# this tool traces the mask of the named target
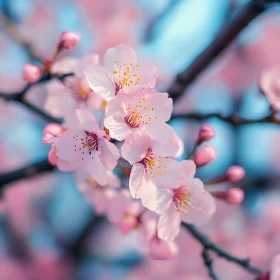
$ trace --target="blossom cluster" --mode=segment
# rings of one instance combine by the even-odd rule
[[[155,88],[158,71],[153,63],[139,61],[134,50],[125,44],[107,50],[101,63],[97,54],[88,55],[79,60],[68,58],[53,61],[49,71],[54,74],[65,74],[70,72],[74,74],[62,80],[51,81],[47,87],[48,95],[44,108],[54,116],[63,118],[63,124],[51,123],[44,130],[43,142],[52,145],[48,161],[63,171],[74,171],[78,187],[98,213],[107,214],[109,221],[117,225],[125,234],[137,228],[145,238],[150,256],[157,259],[165,259],[173,256],[179,251],[174,241],[180,230],[181,222],[202,225],[210,219],[216,208],[214,197],[221,198],[231,203],[238,203],[242,200],[236,191],[210,193],[205,190],[203,182],[195,177],[196,169],[213,161],[216,157],[216,150],[211,146],[205,146],[195,154],[194,160],[175,160],[183,153],[183,142],[172,127],[167,123],[171,117],[173,106],[172,100],[166,92],[158,92]],[[214,137],[214,130],[207,124],[201,128],[196,146]],[[226,177],[217,178],[216,182],[227,180],[237,182],[245,175],[234,167]],[[120,180],[113,171],[117,167],[117,171],[129,176],[128,183],[129,191],[125,189],[124,180]]]

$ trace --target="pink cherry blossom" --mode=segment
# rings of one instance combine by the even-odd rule
[[[48,83],[47,88],[48,95],[44,106],[46,110],[56,117],[67,117],[77,108],[86,109],[87,107],[91,108],[96,111],[104,110],[104,100],[97,94],[90,89],[88,84],[84,77],[83,73],[83,69],[89,64],[97,65],[99,60],[98,56],[94,54],[83,57],[80,61],[72,59],[64,59],[55,63],[51,69],[51,73],[57,73],[62,74],[74,72],[74,76],[67,77],[63,83],[57,80],[54,80]]]
[[[76,172],[76,179],[78,188],[85,196],[95,209],[95,211],[99,214],[105,213],[108,209],[110,205],[110,203],[113,198],[115,194],[114,189],[119,188],[121,183],[117,176],[113,172],[109,171],[106,172],[107,178],[107,185],[101,187],[91,175],[87,172],[81,170]]]
[[[94,179],[101,185],[105,185],[108,183],[106,173],[107,170],[111,171],[115,168],[119,156],[119,152],[115,145],[111,143],[106,139],[105,131],[100,129],[93,115],[88,112],[88,111],[77,109],[77,117],[82,128],[67,130],[59,139],[56,144],[57,153],[58,157],[71,165],[73,165],[77,168],[86,168],[91,174]]]
[[[125,93],[138,92],[146,88],[153,88],[155,85],[156,78],[158,74],[156,66],[151,63],[138,63],[137,57],[135,51],[127,45],[121,44],[114,48],[109,48],[104,56],[104,67],[93,65],[88,67],[83,71],[91,89],[102,96],[103,98],[110,99],[119,93]]]
[[[169,188],[176,188],[180,186],[184,178],[184,171],[179,162],[171,158],[173,156],[178,152],[178,147],[175,143],[169,144],[164,144],[158,141],[154,140],[147,134],[144,134],[139,137],[131,137],[126,140],[121,149],[122,156],[131,164],[133,165],[129,181],[129,186],[131,194],[133,198],[141,198],[141,192],[150,187]]]
[[[169,259],[175,256],[178,252],[178,248],[177,244],[173,241],[167,241],[163,240],[158,237],[157,228],[158,220],[158,216],[152,215],[155,214],[149,211],[145,211],[145,212],[141,217],[141,227],[142,233],[147,240],[148,244],[148,255],[152,258],[158,260],[164,260]]]
[[[147,133],[152,137],[160,140],[164,142],[168,141],[175,133],[172,127],[171,127],[165,123],[170,119],[173,107],[171,98],[168,98],[168,93],[143,92],[143,94],[134,96],[120,95],[117,96],[107,104],[104,123],[105,127],[109,129],[110,135],[113,138],[121,141],[127,138],[131,133],[140,134],[143,132]]]
[[[190,175],[187,176],[185,184],[177,188],[161,194],[161,189],[157,189],[157,197],[165,196],[165,200],[161,199],[154,200],[154,210],[158,209],[165,210],[160,217],[158,225],[158,234],[159,238],[169,241],[174,239],[179,233],[181,221],[199,225],[203,224],[209,220],[215,211],[216,208],[214,198],[209,193],[204,190],[204,185],[200,180],[196,178],[190,181],[191,173],[192,175],[195,170],[193,161],[183,161],[182,164],[184,166],[186,173]]]
[[[123,234],[127,234],[140,225],[140,215],[144,209],[141,204],[136,201],[132,200],[129,193],[127,189],[123,189],[119,191],[111,201],[108,211],[108,218],[111,223],[118,225],[118,226]]]
[[[261,90],[265,95],[268,99],[272,106],[275,110],[280,110],[280,66],[278,65],[271,68],[266,69],[261,72],[259,79],[259,85]]]

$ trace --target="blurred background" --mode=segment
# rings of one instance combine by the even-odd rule
[[[138,239],[137,232],[124,238],[115,226],[110,225],[101,217],[95,216],[94,210],[77,189],[72,175],[54,170],[9,184],[3,184],[1,177],[10,172],[47,158],[50,147],[42,142],[42,131],[47,123],[19,104],[0,100],[0,180],[1,193],[0,216],[0,280],[59,279],[103,280],[112,279],[186,279],[191,280],[208,279],[200,255],[200,245],[183,231],[178,238],[180,253],[178,257],[164,262],[151,260],[137,249]],[[37,57],[48,60],[54,54],[61,32],[73,30],[81,34],[81,41],[73,50],[64,52],[63,56],[81,57],[89,52],[103,55],[107,48],[123,43],[133,46],[142,59],[157,63],[160,73],[157,86],[158,90],[166,90],[173,80],[176,74],[186,68],[209,44],[220,30],[248,1],[238,0],[87,0],[24,0],[0,0],[0,92],[7,93],[21,90],[25,85],[22,76],[22,66],[29,62],[38,63]],[[247,177],[238,185],[245,190],[245,200],[241,206],[230,206],[219,202],[213,224],[203,229],[218,243],[239,256],[250,256],[254,264],[267,270],[273,255],[280,252],[280,198],[279,194],[280,170],[280,127],[275,124],[255,124],[236,127],[215,118],[211,118],[204,122],[177,119],[170,122],[185,142],[184,158],[192,149],[200,126],[207,121],[216,129],[216,137],[210,142],[216,147],[219,156],[215,162],[199,171],[199,177],[206,180],[222,174],[230,165],[241,165],[246,171]],[[275,6],[264,13],[251,23],[220,57],[211,64],[176,103],[174,112],[221,113],[227,116],[235,112],[248,119],[259,119],[269,114],[270,106],[265,97],[261,94],[257,82],[261,69],[280,64],[280,6]],[[247,274],[233,264],[217,259],[215,269],[222,280],[253,279],[252,275]],[[27,97],[32,104],[42,107],[46,96],[46,84],[40,84],[29,91]],[[8,28],[11,24],[25,41],[21,40]],[[32,51],[23,45],[26,41],[31,47]]]

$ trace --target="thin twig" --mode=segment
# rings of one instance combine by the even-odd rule
[[[260,269],[254,267],[250,264],[250,260],[247,258],[239,258],[231,254],[220,247],[215,243],[208,238],[208,236],[199,231],[195,226],[190,224],[185,223],[181,223],[189,232],[194,238],[200,242],[203,247],[203,250],[211,251],[215,252],[218,256],[223,258],[229,261],[237,264],[253,274],[260,275],[263,273]]]
[[[246,119],[236,114],[228,115],[230,116],[225,116],[220,113],[201,114],[199,113],[192,113],[176,114],[172,115],[171,120],[178,119],[184,119],[201,121],[204,120],[211,118],[217,118],[230,124],[236,127],[236,126],[243,125],[251,124],[264,123],[271,123],[280,124],[280,120],[277,117],[277,112],[272,112],[271,114],[263,118],[252,120]]]
[[[267,7],[267,3],[279,2],[274,0],[252,0],[241,9],[237,14],[217,35],[212,42],[185,70],[178,74],[173,82],[167,91],[173,99],[174,101],[181,96],[182,96],[187,87],[208,67],[230,44],[240,33],[247,25],[264,11]]]
[[[204,261],[205,266],[207,267],[209,276],[214,280],[218,280],[218,278],[215,273],[213,267],[213,261],[209,254],[208,250],[205,247],[202,252],[202,257]]]

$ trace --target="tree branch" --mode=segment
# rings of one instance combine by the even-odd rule
[[[62,119],[56,118],[52,116],[46,112],[35,106],[31,103],[27,101],[25,97],[28,91],[35,85],[37,85],[47,81],[49,81],[55,78],[58,79],[63,82],[65,78],[73,75],[73,73],[69,73],[62,75],[53,75],[49,73],[45,73],[37,82],[31,84],[27,84],[22,90],[16,92],[10,93],[6,93],[0,92],[0,99],[2,99],[8,102],[12,101],[13,102],[17,102],[21,104],[27,108],[29,110],[33,112],[39,116],[43,119],[49,122],[54,122],[61,123]]]
[[[275,0],[252,0],[247,4],[246,4],[228,24],[220,31],[212,42],[185,70],[178,74],[173,82],[167,91],[174,101],[179,98],[183,94],[186,89],[207,67],[207,66],[213,62],[215,58],[219,56],[230,44],[248,24],[263,12],[267,7],[268,3],[278,2]]]
[[[5,32],[18,44],[24,49],[31,61],[34,60],[41,61],[41,59],[37,54],[32,45],[28,42],[25,39],[18,31],[14,24],[16,20],[13,18],[10,7],[10,4],[8,0],[4,0],[6,1],[3,1],[2,13],[0,16],[0,24]]]
[[[263,272],[257,268],[253,267],[250,263],[250,260],[247,258],[240,258],[236,257],[223,249],[220,247],[215,243],[209,239],[206,235],[201,232],[193,225],[185,223],[182,223],[182,226],[186,228],[193,237],[200,242],[203,247],[203,251],[211,251],[215,252],[218,256],[223,258],[229,261],[237,264],[242,267],[246,270],[252,273],[257,275],[261,275]],[[210,275],[209,266],[210,264],[211,270],[212,268],[212,260],[211,263],[207,265],[209,273]],[[205,256],[205,252],[203,256],[207,258],[206,259],[209,263],[209,258],[207,257],[208,255]],[[205,263],[205,258],[204,261]],[[211,278],[214,279],[216,278]]]
[[[208,250],[205,247],[202,252],[202,257],[204,261],[205,266],[207,267],[209,276],[214,280],[218,280],[218,278],[215,273],[213,267],[213,261],[209,254]]]
[[[41,161],[29,164],[22,167],[6,173],[0,173],[0,190],[2,190],[4,186],[4,185],[15,182],[16,181],[21,179],[30,178],[44,172],[51,171],[55,169],[55,166],[52,166],[48,161],[48,159],[43,159]]]
[[[250,124],[265,123],[271,123],[280,124],[280,120],[277,117],[277,112],[273,111],[271,114],[263,118],[254,120],[251,120],[243,118],[239,115],[235,114],[228,116],[223,116],[222,114],[218,113],[202,114],[196,113],[176,114],[171,117],[171,120],[178,119],[184,119],[201,121],[204,120],[211,118],[217,118],[230,124],[234,126],[235,127],[242,125]]]

